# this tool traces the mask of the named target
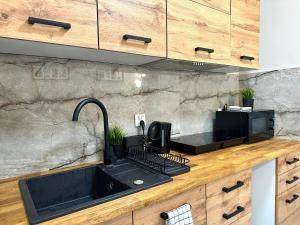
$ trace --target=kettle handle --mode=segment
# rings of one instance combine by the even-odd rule
[[[159,139],[161,135],[161,123],[157,121],[155,121],[151,123],[148,129],[148,135],[147,133],[148,139],[150,142],[155,141]],[[158,130],[158,134],[154,137],[152,135],[152,130],[155,128],[159,129]]]

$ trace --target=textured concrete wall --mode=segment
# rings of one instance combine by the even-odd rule
[[[296,69],[292,69],[259,73],[246,74],[240,75],[240,87],[250,86],[256,91],[255,104],[255,109],[274,109],[276,113],[275,123],[276,127],[275,131],[276,135],[282,137],[291,139],[300,140],[300,68]]]
[[[110,124],[117,124],[123,127],[128,135],[136,134],[140,131],[134,127],[134,113],[146,112],[147,123],[156,120],[173,122],[172,134],[187,134],[208,131],[212,130],[212,120],[214,116],[214,111],[225,103],[234,104],[238,103],[239,76],[212,74],[200,74],[146,70],[141,68],[106,64],[73,60],[57,59],[0,54],[0,178],[5,178],[56,167],[90,161],[95,161],[102,158],[101,150],[103,145],[102,116],[98,109],[94,106],[90,105],[83,110],[78,123],[71,122],[73,110],[80,100],[89,97],[94,97],[101,100],[107,106]]]

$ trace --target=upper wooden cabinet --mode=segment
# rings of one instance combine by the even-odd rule
[[[166,0],[98,0],[99,16],[99,37],[100,49],[140,54],[153,56],[166,57]]]
[[[97,11],[96,0],[13,0],[0,0],[0,37],[28,40],[51,43],[75,46],[91,48],[98,48],[97,25]]]
[[[230,57],[230,15],[195,2],[188,0],[172,0],[167,2],[168,8],[167,15],[168,25],[168,29],[167,33],[168,37],[168,58],[174,59],[196,61],[222,64],[226,64]]]
[[[231,37],[232,55],[231,64],[238,66],[253,68],[257,68],[259,65],[259,44],[260,22],[260,0],[231,0]]]
[[[220,0],[222,1],[218,0],[191,0],[207,6],[227,13],[230,14],[230,0]]]

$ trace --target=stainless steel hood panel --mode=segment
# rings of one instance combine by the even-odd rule
[[[206,63],[190,61],[177,60],[169,59],[162,59],[160,60],[142,65],[142,67],[153,69],[171,70],[174,71],[181,71],[198,72],[196,71],[203,72],[225,73],[230,73],[254,70],[254,69],[249,68],[237,67],[228,65],[218,64]]]

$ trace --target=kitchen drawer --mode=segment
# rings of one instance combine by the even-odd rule
[[[176,196],[172,198],[156,204],[148,206],[139,210],[133,212],[133,217],[134,225],[165,225],[164,220],[160,218],[160,212],[167,212],[182,205],[187,203],[191,205],[192,207],[193,220],[195,225],[206,225],[206,221],[205,198],[205,190],[204,186],[183,193]]]
[[[223,1],[217,0],[191,0],[196,2],[212,8],[222,11],[229,14],[230,12],[230,0],[221,0]]]
[[[289,171],[278,176],[277,181],[277,193],[278,195],[294,187],[299,184],[300,184],[300,167],[297,167]]]
[[[277,174],[279,175],[284,173],[299,166],[300,166],[300,151],[295,151],[283,156],[278,158],[277,161]]]
[[[82,47],[93,48],[98,49],[97,21],[97,11],[96,0],[62,0],[58,1],[54,0],[0,0],[0,37],[19,39],[50,43]],[[32,25],[28,23],[28,17],[34,17],[45,20],[56,21],[64,23],[69,23],[71,27],[68,30],[68,27],[63,28],[58,26],[35,23]],[[47,21],[38,21],[42,23]],[[69,26],[68,24],[64,24],[64,26]]]
[[[168,26],[168,57],[172,59],[206,62],[213,63],[226,64],[230,57],[230,15],[224,13],[189,0],[173,0],[168,2],[168,10],[167,14]]]
[[[288,220],[291,215],[297,210],[298,211],[300,207],[300,185],[297,185],[297,186],[287,192],[286,192],[281,195],[277,196],[276,206],[277,211],[276,216],[277,214],[277,224],[281,224]]]
[[[236,221],[230,224],[231,225],[252,225],[252,214],[250,213],[248,214]]]
[[[260,0],[231,0],[231,43],[232,49],[231,56],[231,64],[238,66],[252,68],[257,68],[259,65],[259,46],[260,24]]]
[[[100,49],[124,52],[147,55],[153,56],[166,57],[166,0],[98,0],[99,16],[99,39]],[[127,35],[127,39],[123,35]],[[129,35],[133,35],[133,37],[128,36]]]
[[[123,216],[117,217],[117,218],[107,222],[99,224],[100,225],[133,225],[132,217],[132,213],[129,213]]]
[[[248,193],[250,189],[251,184],[251,170],[246,170],[239,173],[229,176],[217,181],[207,184],[206,189],[207,198],[211,198],[212,197],[217,196],[221,199],[232,199],[237,193],[244,192]],[[225,190],[223,192],[223,188],[230,188],[233,187],[232,189],[234,189],[232,191],[228,190],[229,191]]]
[[[207,224],[210,225],[231,224],[234,222],[239,220],[248,214],[251,214],[251,170],[247,170],[242,172],[235,175],[230,176],[218,181],[211,183],[206,186],[207,200]],[[233,214],[228,218],[223,218],[224,213],[228,215]]]
[[[292,214],[289,215],[287,219],[286,217],[286,221],[285,219],[284,222],[280,223],[277,223],[277,225],[295,225],[299,224],[300,218],[300,210],[296,211]]]

